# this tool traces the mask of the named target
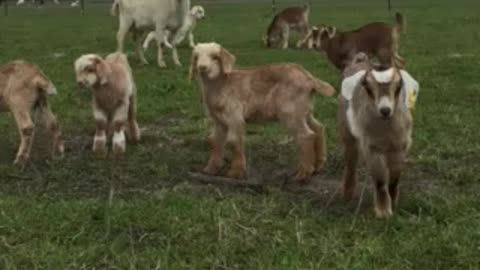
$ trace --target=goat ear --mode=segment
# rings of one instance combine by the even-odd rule
[[[235,56],[228,51],[226,49],[222,48],[220,53],[220,57],[222,65],[223,71],[226,74],[231,73],[235,64],[236,59]]]
[[[404,70],[400,70],[400,75],[402,79],[402,90],[406,107],[410,109],[413,109],[420,89],[419,88],[419,84],[408,72]]]
[[[327,28],[328,36],[329,38],[333,38],[336,34],[336,28],[332,26],[328,26]]]
[[[99,81],[100,85],[104,85],[108,83],[108,76],[111,71],[109,67],[105,62],[105,61],[98,56],[94,59],[94,63],[96,68],[96,73],[99,79]]]
[[[346,77],[342,82],[341,89],[341,93],[343,97],[347,100],[351,100],[353,96],[355,90],[363,79],[367,71],[363,70],[362,70],[349,77]]]
[[[191,63],[189,69],[189,81],[192,81],[197,75],[196,64],[197,66],[197,58],[193,52],[191,58]]]

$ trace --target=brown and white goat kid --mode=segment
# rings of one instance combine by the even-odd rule
[[[368,57],[364,54],[359,54],[354,60],[353,64],[345,69],[341,93],[338,98],[338,121],[339,133],[344,145],[345,163],[346,163],[343,178],[344,197],[348,200],[353,197],[356,184],[356,169],[359,157],[363,159],[374,182],[375,193],[374,208],[376,216],[380,218],[387,218],[393,214],[392,210],[397,204],[399,193],[399,182],[405,159],[411,143],[411,136],[413,123],[410,109],[413,105],[411,95],[417,96],[419,89],[418,83],[405,71],[393,67],[385,70],[377,70],[368,62]],[[357,61],[359,57],[366,60]]]
[[[133,142],[138,142],[140,139],[140,131],[136,119],[136,86],[132,74],[131,69],[126,56],[121,53],[113,53],[102,59],[99,55],[91,54],[87,54],[82,56],[75,61],[74,65],[77,81],[80,87],[92,89],[93,97],[92,107],[96,124],[96,131],[93,146],[93,151],[99,153],[106,154],[107,132],[113,127],[112,151],[116,154],[124,153],[126,149],[125,130],[129,139]]]
[[[396,66],[398,68],[402,68],[405,64],[403,58],[398,54],[399,46],[399,39],[400,33],[404,32],[406,28],[406,20],[400,13],[396,13],[395,20],[395,25],[392,26],[386,23],[380,22],[370,23],[355,30],[343,32],[337,31],[336,27],[328,26],[324,26],[320,28],[320,40],[321,48],[326,54],[331,63],[334,64],[341,72],[349,64],[357,53],[364,52],[370,57],[377,57],[380,63],[384,67]]]
[[[308,32],[309,28],[309,17],[310,9],[308,5],[303,6],[305,7],[292,7],[285,9],[275,16],[272,21],[267,30],[267,34],[263,38],[266,47],[270,48],[280,43],[283,49],[287,49],[289,40],[290,33],[292,30],[301,33],[302,38],[306,36]],[[301,40],[297,42],[297,47],[300,47]]]
[[[53,84],[36,65],[23,61],[15,61],[0,66],[0,112],[11,111],[16,121],[21,140],[14,164],[23,165],[29,160],[34,133],[34,125],[31,114],[34,111],[39,118],[46,126],[52,137],[52,155],[58,154],[59,156],[63,156],[64,148],[61,131],[56,118],[49,107],[47,99],[49,95],[54,95],[58,92]]]
[[[196,45],[193,51],[190,72],[190,78],[195,78],[199,81],[202,91],[203,99],[213,124],[213,130],[209,137],[210,155],[208,163],[203,172],[209,174],[217,174],[222,169],[225,143],[230,143],[233,149],[233,158],[230,169],[227,174],[229,177],[242,178],[246,176],[246,160],[244,150],[244,134],[247,123],[259,121],[279,121],[285,124],[295,139],[299,152],[299,160],[296,176],[296,180],[306,180],[316,171],[321,169],[326,159],[324,128],[314,117],[312,100],[314,92],[326,96],[332,96],[335,90],[331,85],[314,77],[300,65],[292,64],[281,64],[267,65],[249,69],[234,69],[235,57],[220,45],[216,43],[204,43]]]

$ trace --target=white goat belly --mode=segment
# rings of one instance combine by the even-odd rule
[[[352,135],[357,139],[361,137],[361,130],[359,126],[358,125],[353,109],[352,109],[350,104],[348,105],[347,114],[347,125]]]

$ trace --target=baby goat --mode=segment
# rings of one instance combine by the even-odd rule
[[[189,41],[189,45],[192,49],[195,45],[193,32],[196,26],[197,22],[205,17],[205,9],[201,6],[197,5],[192,7],[189,13],[184,17],[183,27],[176,32],[174,36],[173,40],[178,39],[174,42],[181,43],[184,37],[188,34]],[[147,50],[151,41],[155,40],[156,34],[153,30],[147,36],[143,44],[144,50]],[[164,40],[163,42],[165,46],[171,49],[173,48],[172,44],[169,41],[170,35],[170,31],[167,29],[165,32]]]
[[[321,169],[326,159],[326,153],[324,134],[324,128],[315,118],[312,111],[313,107],[312,102],[313,94],[317,93],[327,96],[332,96],[335,90],[330,84],[320,81],[299,65],[293,64],[283,64],[267,65],[249,69],[234,69],[235,57],[220,45],[216,43],[204,43],[196,45],[193,51],[190,72],[190,79],[196,77],[200,83],[204,101],[211,119],[214,124],[212,132],[208,139],[210,147],[210,155],[208,163],[203,172],[209,174],[217,174],[223,166],[224,147],[227,142],[233,146],[233,158],[230,169],[227,174],[229,177],[242,178],[246,176],[246,160],[244,150],[244,141],[245,125],[250,122],[261,121],[282,121],[295,138],[299,153],[299,160],[296,177],[297,180],[306,180],[316,171]]]
[[[364,52],[370,57],[376,57],[383,67],[395,66],[401,69],[405,64],[404,59],[398,54],[399,46],[400,33],[405,32],[406,26],[406,20],[402,14],[396,12],[395,19],[395,23],[393,26],[386,23],[380,22],[371,23],[363,26],[355,30],[342,32],[331,26],[324,26],[320,27],[319,41],[322,50],[324,50],[330,62],[336,66],[341,72],[349,64],[357,53]]]
[[[418,83],[404,70],[399,70],[393,67],[385,70],[379,70],[369,62],[367,55],[360,53],[355,56],[352,64],[345,69],[341,93],[338,98],[338,117],[339,133],[343,142],[346,166],[343,177],[344,196],[347,200],[352,199],[356,183],[356,170],[359,154],[363,159],[375,184],[375,213],[378,218],[387,218],[393,214],[392,210],[397,204],[399,193],[399,179],[404,166],[404,161],[410,146],[413,121],[410,109],[413,105],[411,95],[417,96],[419,88]]]
[[[52,82],[46,77],[38,67],[31,63],[23,61],[15,61],[0,66],[0,112],[11,111],[16,121],[20,135],[21,141],[14,164],[23,165],[29,160],[30,156],[34,130],[34,124],[32,120],[31,112],[34,111],[46,125],[47,128],[51,134],[53,143],[52,152],[53,155],[58,154],[62,157],[64,150],[64,146],[60,129],[55,116],[51,111],[46,98],[57,93],[56,89]]]
[[[125,152],[126,145],[124,132],[127,131],[128,138],[133,142],[138,142],[140,139],[140,131],[136,119],[136,88],[129,63],[125,55],[121,53],[114,53],[109,55],[104,59],[97,55],[93,54],[87,54],[82,56],[75,61],[74,65],[77,81],[80,87],[85,88],[91,88],[93,93],[93,101],[92,105],[96,124],[96,131],[93,146],[93,151],[104,154],[106,153],[107,133],[112,126],[114,130],[112,146],[114,154],[119,154]]]
[[[283,49],[287,49],[288,47],[290,32],[295,31],[299,32],[303,37],[308,33],[310,8],[307,4],[302,7],[291,7],[283,10],[274,17],[272,21],[267,30],[266,34],[263,38],[264,43],[267,48],[271,48],[280,43]],[[300,47],[302,41],[300,39],[297,43],[297,47]]]

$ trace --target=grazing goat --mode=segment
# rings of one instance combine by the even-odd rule
[[[11,111],[16,121],[21,140],[14,164],[23,165],[29,160],[34,134],[34,125],[31,114],[34,111],[46,126],[52,138],[52,155],[58,154],[63,157],[64,147],[61,131],[55,116],[50,109],[48,104],[47,97],[57,93],[56,89],[52,82],[47,78],[37,66],[31,63],[23,61],[15,61],[0,66],[0,112]]]
[[[87,54],[82,56],[75,61],[74,66],[78,85],[82,88],[91,88],[93,95],[92,107],[96,124],[96,131],[93,146],[93,151],[98,153],[105,154],[106,150],[107,132],[113,127],[114,134],[113,135],[112,147],[115,154],[119,154],[125,152],[126,145],[125,138],[125,129],[129,139],[133,142],[138,142],[140,139],[140,131],[136,119],[136,87],[127,58],[123,53],[114,53],[109,55],[104,59],[97,55],[93,54]]]
[[[195,28],[197,21],[205,17],[205,12],[203,7],[197,5],[192,7],[190,11],[185,18],[184,25],[182,28],[183,31],[187,31],[184,33],[175,33],[183,38],[188,34],[189,41],[189,45],[192,49],[195,45],[193,31]],[[151,31],[147,36],[142,47],[147,50],[151,41],[155,39],[155,32]],[[170,33],[168,30],[165,32],[164,45],[171,49],[177,45],[177,44],[174,45],[170,44],[169,39]],[[182,40],[177,40],[178,44],[182,42]]]
[[[411,143],[411,137],[413,121],[410,110],[413,106],[419,90],[418,83],[404,70],[400,70],[394,67],[382,70],[370,63],[366,54],[360,52],[345,70],[341,93],[338,98],[338,124],[340,137],[344,145],[345,167],[343,178],[343,186],[344,196],[348,200],[353,197],[356,184],[356,169],[359,157],[363,158],[374,183],[375,193],[374,208],[377,218],[387,218],[391,216],[398,200],[400,175],[404,167],[404,162]]]
[[[267,34],[263,38],[266,47],[270,48],[280,43],[283,49],[287,49],[289,40],[290,31],[294,30],[298,32],[302,35],[302,39],[308,33],[309,23],[308,24],[309,18],[310,9],[308,5],[303,6],[305,7],[292,7],[285,9],[275,16],[272,21],[267,30]],[[301,40],[297,43],[297,47],[300,47]]]
[[[183,36],[175,34],[178,33],[186,33],[184,24],[185,18],[190,10],[190,0],[114,0],[111,11],[114,15],[117,8],[119,12],[119,28],[117,34],[117,52],[123,52],[124,48],[124,40],[126,35],[129,31],[133,31],[133,38],[136,43],[136,51],[139,58],[143,64],[147,64],[142,46],[142,39],[144,32],[154,30],[157,43],[158,51],[157,62],[160,67],[167,67],[163,58],[163,53],[162,44],[164,40],[166,30],[174,32],[174,37],[172,41],[173,46],[172,51],[173,60],[175,65],[180,66],[181,64],[178,57],[178,53],[175,45],[179,43],[178,41],[183,39]]]
[[[278,121],[283,122],[294,137],[299,151],[299,161],[296,176],[297,180],[306,180],[316,171],[321,169],[326,159],[324,128],[314,117],[312,100],[314,92],[327,96],[332,96],[335,90],[331,85],[314,77],[300,65],[292,64],[281,64],[267,65],[249,69],[234,69],[235,57],[220,45],[216,43],[201,43],[196,45],[193,51],[190,72],[190,79],[195,78],[199,81],[202,90],[203,100],[207,107],[209,116],[214,124],[212,132],[209,137],[210,155],[208,163],[203,172],[209,174],[217,174],[223,166],[224,147],[227,142],[233,146],[233,159],[227,175],[234,178],[242,178],[246,176],[246,160],[244,150],[244,139],[245,127],[247,123],[259,121]]]
[[[350,63],[355,55],[360,52],[364,52],[370,57],[377,57],[380,63],[384,68],[394,66],[401,69],[405,64],[403,58],[398,54],[399,46],[399,39],[400,33],[404,32],[406,28],[406,22],[404,18],[400,13],[396,13],[396,23],[394,26],[381,22],[371,23],[353,31],[343,32],[337,31],[335,27],[329,26],[324,26],[320,28],[320,39],[321,49],[325,51],[330,62],[336,66],[341,71]]]

